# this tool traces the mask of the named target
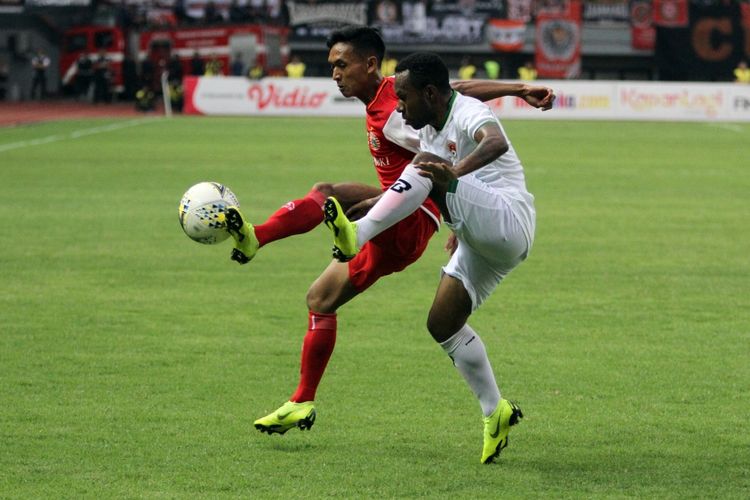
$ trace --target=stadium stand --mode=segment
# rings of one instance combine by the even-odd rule
[[[120,0],[4,0],[0,6],[0,71],[7,75],[0,82],[0,96],[8,101],[28,100],[32,77],[31,56],[40,49],[51,58],[47,89],[51,95],[73,95],[71,80],[75,79],[69,56],[79,42],[93,55],[105,46],[113,68],[115,92],[123,91],[122,61],[129,61],[141,76],[146,72],[158,91],[159,73],[175,52],[184,52],[183,72],[190,74],[189,59],[198,47],[206,62],[214,55],[204,43],[211,33],[216,36],[211,43],[227,54],[241,52],[249,68],[261,68],[269,76],[282,74],[290,52],[301,56],[307,65],[306,76],[328,76],[324,39],[331,30],[349,24],[367,24],[380,27],[392,55],[397,59],[417,49],[438,52],[454,71],[466,55],[478,62],[477,78],[485,77],[485,62],[499,63],[499,78],[517,78],[517,69],[532,60],[540,78],[642,80],[731,81],[739,60],[750,58],[750,0],[719,2],[700,0],[503,0],[476,2],[452,0],[395,1],[391,0],[286,0]],[[83,28],[91,32],[83,38],[67,36],[73,28]],[[179,47],[176,39],[203,38]],[[251,33],[242,27],[262,26]],[[223,63],[225,73],[231,67],[228,60]],[[164,32],[178,33],[171,38],[163,36]]]

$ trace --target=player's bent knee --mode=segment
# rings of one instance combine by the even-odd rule
[[[308,292],[306,298],[306,303],[309,310],[314,312],[326,314],[335,312],[333,297],[328,296],[319,292],[316,288],[312,287]]]
[[[312,189],[320,192],[326,196],[326,197],[334,195],[334,191],[333,184],[329,183],[324,183],[320,182],[322,183],[317,183],[313,185]]]
[[[448,319],[441,316],[430,311],[427,320],[427,329],[435,341],[439,343],[443,342],[451,337],[461,327],[454,328],[453,322]]]

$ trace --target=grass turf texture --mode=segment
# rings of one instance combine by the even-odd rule
[[[447,231],[440,232],[418,264],[383,281],[339,311],[339,341],[318,395],[318,421],[310,432],[268,437],[253,430],[251,422],[284,402],[296,385],[301,341],[306,325],[305,292],[329,260],[330,236],[324,228],[268,246],[245,268],[229,261],[230,243],[204,247],[185,238],[177,223],[177,203],[188,186],[205,179],[224,182],[237,193],[249,218],[259,221],[321,180],[375,182],[360,119],[178,119],[153,121],[93,135],[74,134],[110,122],[78,121],[0,130],[0,195],[6,216],[0,247],[0,430],[0,489],[3,497],[407,497],[480,498],[499,497],[746,497],[750,491],[750,427],[747,419],[750,384],[749,258],[750,125],[719,126],[669,123],[506,122],[506,128],[525,165],[529,187],[537,195],[538,237],[530,259],[514,272],[471,321],[484,339],[505,396],[519,401],[526,416],[495,465],[480,466],[482,428],[478,403],[423,326],[437,281]],[[59,141],[9,149],[8,145],[55,135]]]

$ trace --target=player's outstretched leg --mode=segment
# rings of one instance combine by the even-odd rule
[[[339,202],[333,197],[328,197],[323,206],[324,218],[325,225],[333,232],[334,240],[333,257],[342,262],[346,262],[350,260],[357,254],[359,250],[357,246],[357,226],[347,218]]]
[[[231,259],[236,261],[240,264],[245,264],[252,260],[258,251],[259,245],[253,226],[245,221],[241,213],[237,207],[233,206],[227,208],[226,213],[226,223],[228,231],[235,241],[235,247],[232,252]]]
[[[312,401],[300,403],[289,401],[275,411],[264,417],[257,419],[254,423],[255,428],[262,432],[270,434],[276,433],[283,434],[292,428],[297,427],[301,430],[310,429],[315,421],[316,416],[316,412]]]
[[[484,442],[481,460],[481,463],[486,464],[492,463],[495,458],[500,454],[501,450],[507,446],[510,427],[518,423],[523,416],[521,409],[514,403],[502,398],[493,413],[489,416],[484,418]]]

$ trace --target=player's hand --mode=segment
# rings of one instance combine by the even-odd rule
[[[455,180],[457,177],[448,163],[438,162],[432,162],[426,161],[415,164],[415,167],[420,170],[419,175],[426,177],[432,180],[434,186],[441,188],[441,190],[446,190],[451,181]]]
[[[445,249],[448,254],[451,255],[456,251],[458,245],[458,241],[456,237],[455,233],[451,232],[445,245]]]
[[[345,214],[350,221],[355,221],[361,218],[366,215],[369,211],[377,202],[381,196],[377,196],[372,198],[366,199],[355,204],[350,207],[346,210]]]
[[[530,105],[543,111],[552,109],[554,101],[556,97],[553,90],[547,87],[535,85],[527,85],[521,97],[521,98]]]

